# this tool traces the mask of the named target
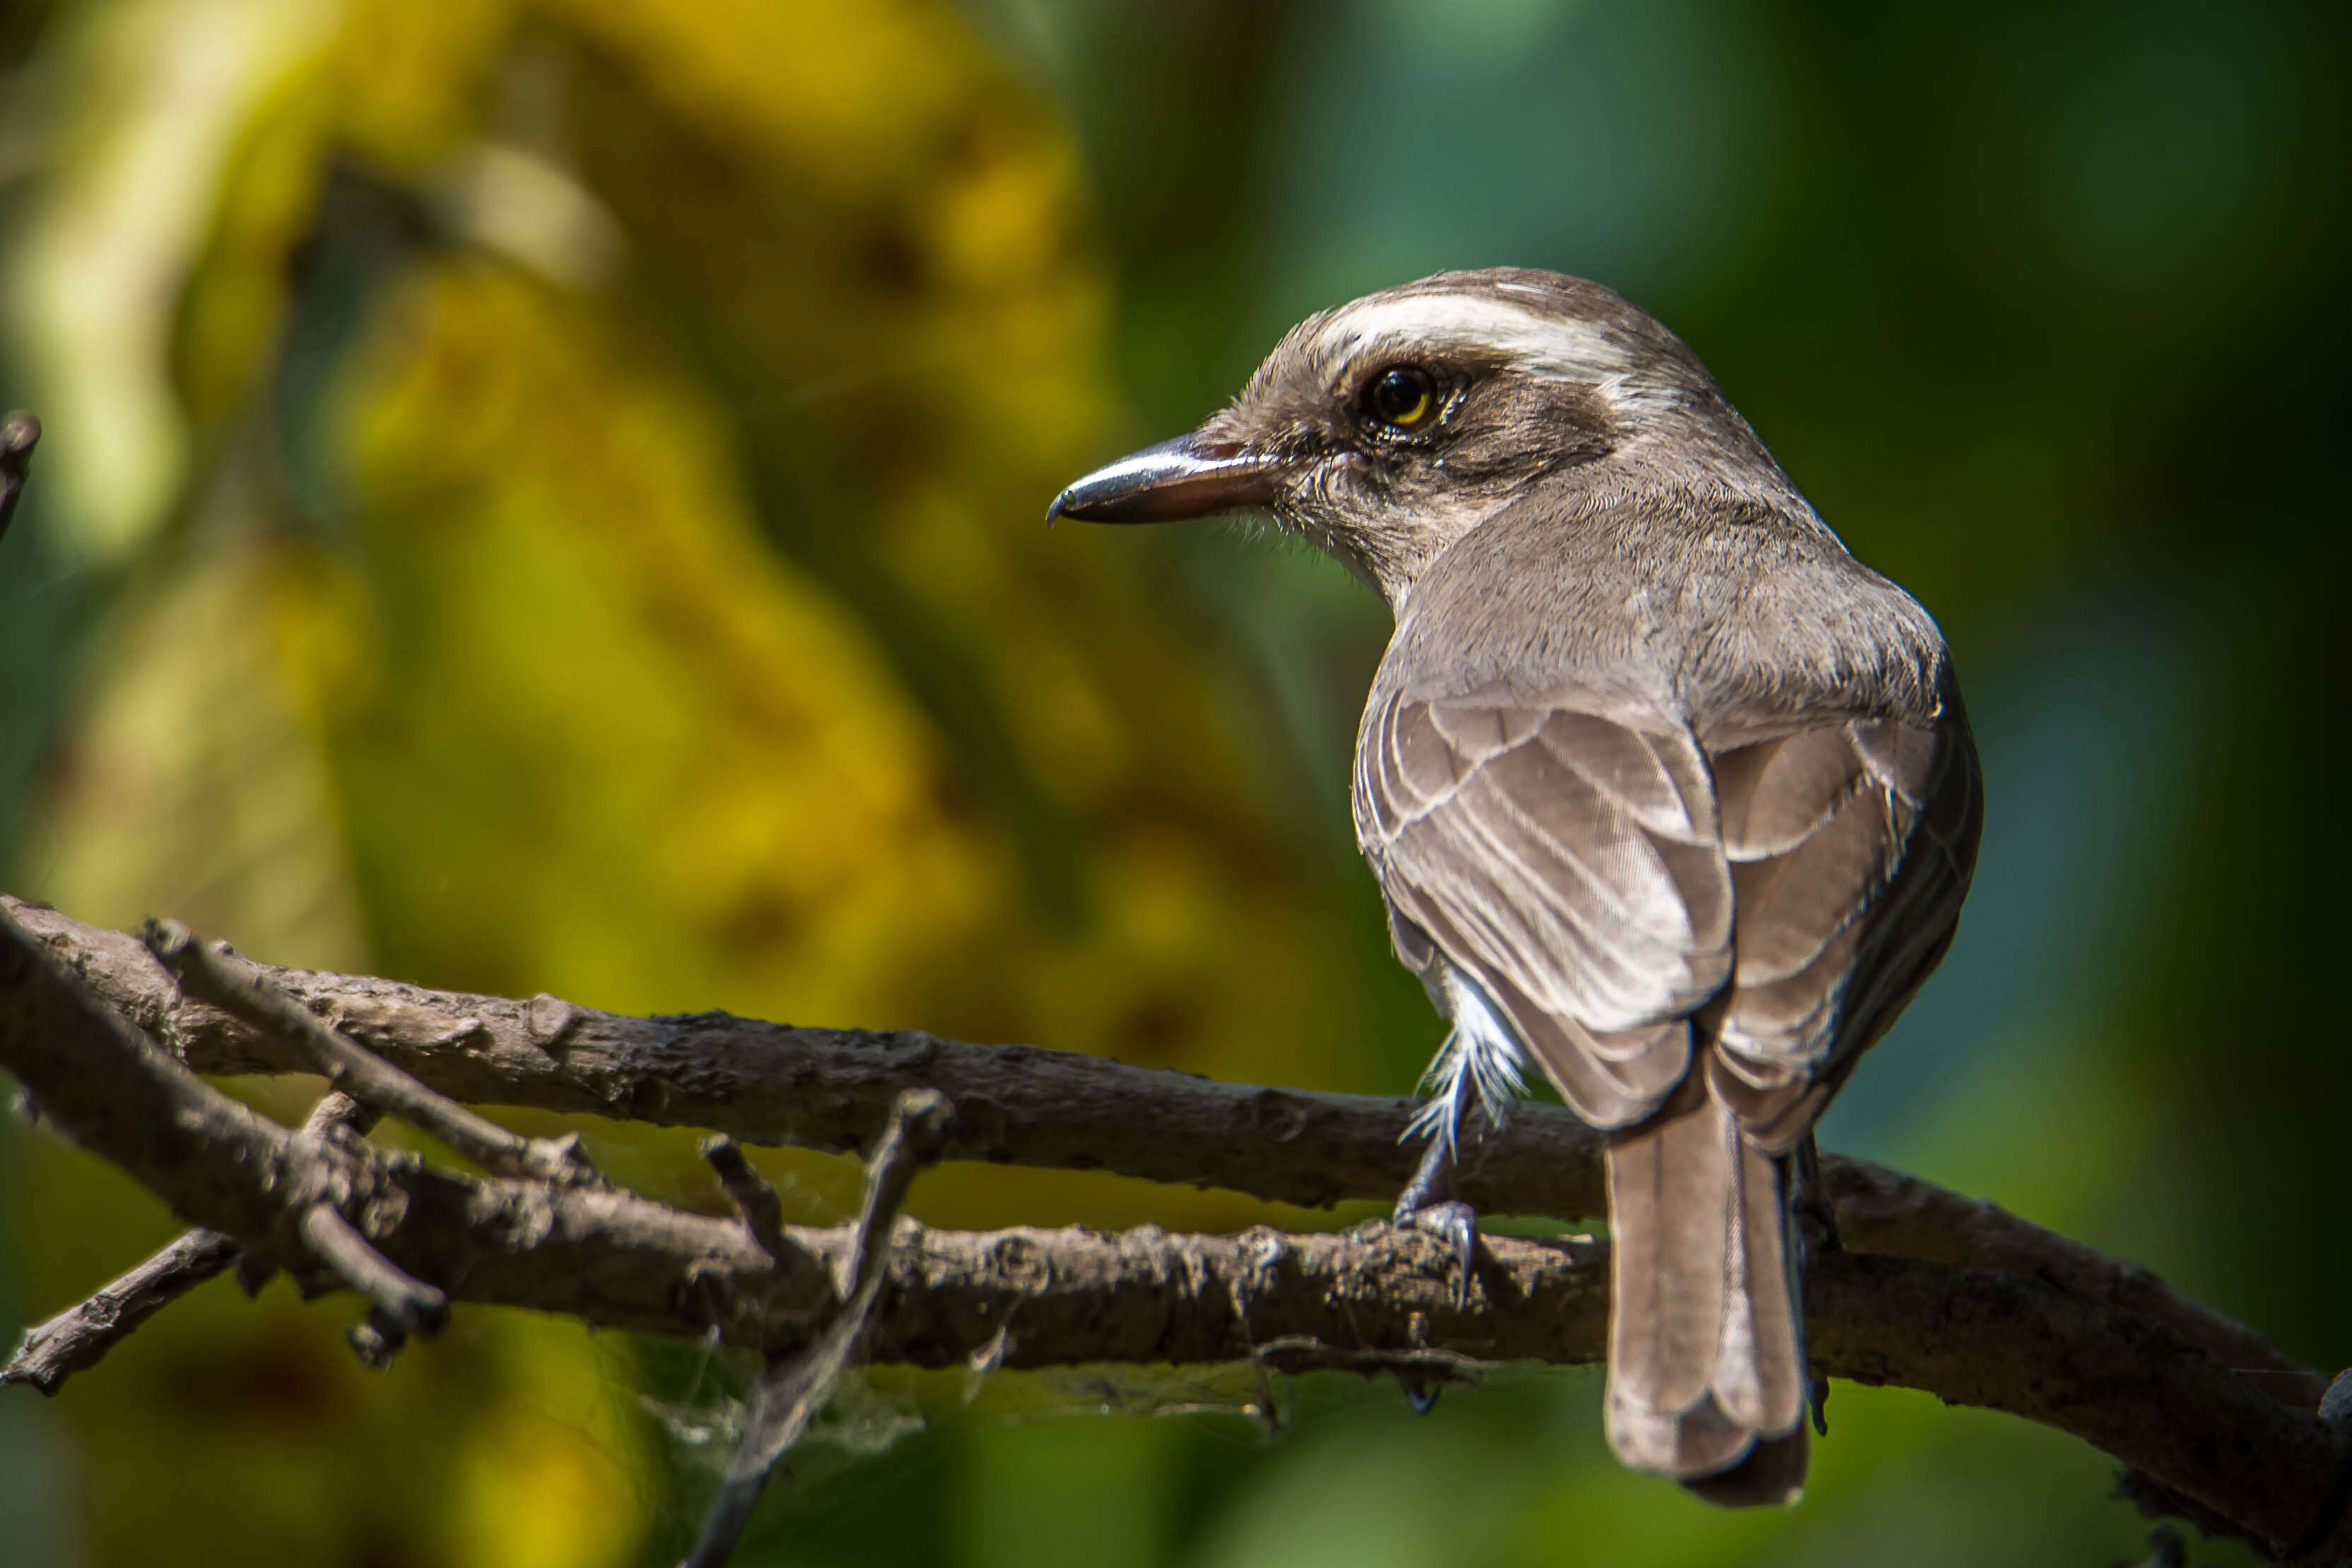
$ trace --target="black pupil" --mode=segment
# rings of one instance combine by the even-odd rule
[[[1412,422],[1424,413],[1431,395],[1429,379],[1420,371],[1400,368],[1385,371],[1373,382],[1371,402],[1376,414],[1388,423],[1400,424]]]

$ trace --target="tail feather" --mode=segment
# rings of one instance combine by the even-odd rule
[[[1607,1428],[1612,1447],[1626,1464],[1691,1483],[1699,1495],[1729,1504],[1790,1500],[1801,1488],[1808,1451],[1802,1428],[1807,1390],[1783,1164],[1745,1134],[1733,1110],[1702,1086],[1706,1075],[1694,1073],[1692,1085],[1656,1119],[1614,1137],[1608,1155],[1613,1261]]]
[[[1797,1305],[1800,1285],[1795,1273],[1784,1163],[1761,1150],[1726,1108],[1719,1109],[1737,1147],[1738,1190],[1728,1207],[1733,1228],[1727,1250],[1726,1309],[1714,1387],[1727,1414],[1765,1436],[1783,1434],[1801,1426],[1808,1391]]]
[[[1686,1490],[1706,1501],[1726,1508],[1781,1505],[1794,1501],[1801,1495],[1810,1462],[1810,1434],[1801,1422],[1795,1431],[1783,1437],[1759,1439],[1747,1456],[1721,1472],[1680,1481]]]
[[[1695,1111],[1670,1109],[1659,1119],[1612,1140],[1608,1158],[1613,1265],[1610,1359],[1612,1393],[1635,1408],[1667,1414],[1690,1408],[1707,1393],[1724,1322],[1726,1198],[1735,1180],[1732,1158],[1717,1118],[1704,1103]]]

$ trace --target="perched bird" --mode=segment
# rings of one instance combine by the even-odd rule
[[[1808,1390],[1794,1191],[1812,1125],[1865,1049],[1882,1035],[1948,949],[1970,878],[1982,820],[1979,765],[1948,654],[1934,622],[1908,595],[1849,555],[1685,345],[1650,316],[1600,285],[1538,270],[1442,273],[1312,317],[1285,337],[1234,401],[1189,434],[1108,465],[1062,492],[1048,517],[1136,523],[1257,510],[1334,556],[1386,599],[1397,621],[1360,726],[1352,795],[1358,838],[1385,896],[1395,949],[1452,1022],[1420,1122],[1430,1144],[1398,1217],[1454,1238],[1467,1295],[1475,1217],[1448,1196],[1454,1142],[1475,1101],[1498,1123],[1533,1061],[1584,1121],[1605,1132],[1613,1264],[1606,1424],[1618,1457],[1726,1505],[1793,1500],[1806,1474]]]

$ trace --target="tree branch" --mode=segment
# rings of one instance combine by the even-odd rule
[[[1391,1202],[1412,1176],[1417,1156],[1402,1140],[1413,1106],[1408,1100],[1239,1085],[1025,1046],[978,1047],[916,1032],[797,1028],[713,1012],[639,1019],[587,1009],[546,995],[522,1000],[444,992],[387,980],[253,965],[252,968],[390,1063],[455,1100],[711,1128],[746,1143],[854,1151],[875,1138],[904,1088],[937,1088],[957,1110],[940,1157],[1107,1172],[1163,1183],[1226,1187],[1273,1201],[1319,1208],[1348,1197]],[[2260,1376],[2265,1393],[2300,1410],[2315,1409],[2327,1381],[2244,1325],[2171,1290],[2155,1276],[1979,1201],[1868,1162],[1826,1154],[1822,1162],[1844,1248],[2035,1277],[2166,1324],[2228,1365]],[[310,1060],[252,1025],[183,995],[135,939],[0,894],[0,904],[111,1005],[201,1073],[316,1071]],[[1483,1213],[1583,1218],[1605,1211],[1601,1139],[1563,1107],[1529,1103],[1462,1149],[1454,1192]]]
[[[784,1232],[781,1200],[772,1186],[751,1166],[733,1140],[721,1134],[705,1140],[699,1151],[710,1166],[751,1237],[770,1257],[782,1260],[793,1244]]]
[[[396,1159],[358,1140],[305,1141],[207,1086],[81,981],[73,937],[40,939],[0,914],[0,1059],[58,1127],[142,1180],[183,1215],[317,1281],[322,1274],[300,1222],[322,1200],[354,1224],[390,1267],[457,1300],[530,1307],[643,1332],[719,1338],[781,1359],[819,1346],[859,1254],[856,1228],[784,1230],[784,1257],[772,1256],[740,1220],[686,1214],[604,1186],[466,1176]],[[1278,1351],[1293,1364],[1440,1357],[1579,1363],[1599,1359],[1606,1341],[1607,1247],[1591,1239],[1486,1239],[1468,1311],[1454,1305],[1447,1246],[1377,1223],[1347,1234],[1176,1236],[1148,1226],[1118,1236],[1082,1229],[936,1232],[902,1221],[862,1343],[868,1357],[925,1365],[1229,1363]],[[1810,1271],[1809,1348],[1831,1375],[1912,1386],[2043,1422],[2087,1439],[2272,1550],[2310,1540],[2308,1562],[2352,1562],[2352,1527],[2329,1513],[2352,1459],[2344,1433],[2265,1394],[2168,1322],[2048,1280],[1902,1257],[1831,1253]],[[1300,1105],[1288,1148],[1314,1129],[1379,1118],[1383,1103],[1234,1090],[1223,1103]],[[1047,1071],[1045,1055],[955,1051],[1003,1078]],[[612,1027],[695,1029],[735,1040],[762,1027],[699,1020],[612,1020]],[[424,1007],[378,981],[326,988],[332,998]],[[941,1145],[1004,1148],[1013,1124],[960,1126]],[[906,1051],[835,1041],[853,1065],[878,1069]],[[1903,1226],[1945,1210],[1906,1192],[1895,1179]],[[1016,1100],[1026,1128],[1042,1129],[1046,1108]],[[1129,1130],[1139,1140],[1166,1116],[1157,1105]],[[1970,1210],[2003,1238],[2019,1222]],[[284,1046],[233,1034],[264,1058]]]
[[[239,1280],[250,1295],[265,1284],[275,1267],[245,1255],[231,1238],[200,1227],[187,1232],[73,1308],[26,1331],[16,1353],[0,1371],[0,1384],[21,1383],[53,1396],[68,1376],[92,1367],[155,1312],[232,1266],[244,1264]],[[347,1127],[363,1134],[374,1120],[373,1114],[346,1096],[335,1092],[320,1098],[298,1137],[318,1139]]]
[[[857,1354],[887,1280],[886,1262],[891,1249],[901,1207],[917,1172],[935,1156],[951,1113],[943,1096],[927,1089],[903,1092],[869,1164],[862,1209],[852,1234],[839,1308],[809,1345],[793,1356],[771,1359],[757,1383],[743,1439],[683,1568],[719,1568],[730,1555],[772,1472],[830,1398],[833,1386]],[[747,1206],[743,1190],[749,1167],[737,1158],[740,1169],[730,1179],[721,1161],[721,1176],[763,1250],[779,1255],[748,1211],[773,1208],[772,1192]]]
[[[373,1113],[395,1114],[469,1160],[500,1175],[571,1181],[593,1179],[575,1134],[557,1141],[524,1138],[457,1103],[355,1044],[300,1003],[261,967],[236,954],[224,943],[206,946],[176,922],[149,923],[142,942],[178,981],[184,994],[220,1009],[263,1035],[292,1043],[311,1070]],[[446,1032],[462,1040],[470,1019]]]
[[[153,1314],[196,1286],[230,1269],[240,1252],[234,1239],[201,1228],[190,1230],[76,1306],[26,1331],[18,1347],[0,1373],[0,1385],[23,1384],[51,1396],[73,1374],[89,1369]]]

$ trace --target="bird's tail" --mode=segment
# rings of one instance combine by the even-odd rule
[[[1694,1071],[1690,1088],[1655,1119],[1612,1137],[1607,1162],[1613,1257],[1606,1427],[1613,1451],[1628,1466],[1672,1477],[1698,1495],[1726,1507],[1789,1502],[1801,1494],[1809,1454],[1804,1420],[1808,1393],[1797,1261],[1792,1248],[1787,1165],[1745,1134],[1733,1110],[1701,1086],[1707,1074]]]

